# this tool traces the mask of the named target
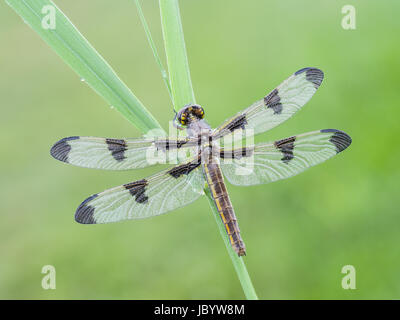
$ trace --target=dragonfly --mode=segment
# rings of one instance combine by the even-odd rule
[[[311,98],[320,86],[325,74],[318,68],[303,68],[293,74],[263,98],[224,122],[221,126],[214,129],[204,119],[204,109],[198,104],[188,104],[175,114],[174,122],[177,129],[186,130],[185,137],[146,137],[130,139],[123,139],[77,136],[64,138],[54,144],[50,153],[56,159],[73,165],[90,168],[113,170],[123,170],[143,168],[155,164],[149,160],[149,154],[156,153],[166,154],[173,151],[180,152],[184,155],[175,165],[146,178],[109,189],[92,195],[82,202],[76,210],[75,219],[80,224],[100,224],[132,219],[139,219],[157,216],[187,205],[204,195],[204,188],[208,187],[216,208],[224,225],[232,247],[239,257],[246,255],[246,248],[240,233],[237,219],[226,187],[224,176],[233,185],[248,186],[268,183],[291,177],[330,158],[346,149],[352,141],[349,135],[342,131],[334,129],[324,129],[292,136],[271,142],[232,147],[223,142],[234,136],[244,137],[243,132],[251,132],[255,135],[268,131],[287,120],[304,106]]]

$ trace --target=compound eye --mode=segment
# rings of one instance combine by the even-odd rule
[[[197,118],[203,119],[204,117],[204,111],[202,107],[198,106],[194,109],[194,114],[195,114]]]

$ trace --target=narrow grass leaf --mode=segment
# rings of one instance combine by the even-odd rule
[[[163,33],[172,93],[175,107],[180,108],[186,104],[191,103],[195,103],[195,99],[192,86],[183,32],[180,15],[178,0],[160,0],[160,11],[162,23]],[[247,299],[258,299],[242,257],[238,257],[231,246],[223,223],[213,201],[209,188],[207,186],[205,193],[209,202],[221,235],[225,244]]]
[[[178,109],[189,103],[195,103],[195,99],[191,80],[182,26],[178,2],[177,0],[159,0],[164,43],[167,59],[168,69],[172,94],[174,102],[174,106]]]
[[[233,249],[227,236],[227,232],[219,214],[216,208],[209,189],[208,187],[205,191],[206,196],[209,202],[210,207],[216,220],[217,225],[222,238],[224,242],[229,255],[231,259],[236,272],[246,297],[246,299],[251,300],[258,300],[256,293],[246,267],[244,263],[243,258],[238,256],[236,252]]]
[[[171,89],[168,74],[163,65],[160,58],[158,53],[149,28],[141,7],[139,0],[135,0],[135,2],[138,12],[141,21],[146,34],[147,39],[151,48],[153,52],[153,55],[160,70],[161,74],[162,77],[166,86],[171,99],[173,104],[173,101]]]

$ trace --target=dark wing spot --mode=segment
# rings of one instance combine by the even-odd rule
[[[106,144],[108,145],[108,149],[112,152],[111,153],[115,160],[119,161],[118,162],[122,161],[126,158],[124,153],[127,149],[126,141],[121,139],[106,139]]]
[[[247,115],[243,114],[238,116],[237,117],[230,121],[224,129],[226,130],[230,130],[232,132],[240,128],[244,130],[247,123],[246,116]]]
[[[146,187],[148,183],[147,180],[143,179],[141,180],[126,184],[124,186],[130,193],[134,198],[135,196],[135,201],[139,203],[147,203],[148,201],[148,196],[145,195]]]
[[[67,142],[67,141],[79,139],[79,136],[71,136],[73,137],[69,137],[61,139],[61,140],[54,144],[50,151],[51,156],[52,156],[56,159],[64,162],[68,162],[68,157],[70,150],[71,152],[71,147]]]
[[[334,146],[335,144],[336,151],[337,153],[341,152],[347,148],[352,142],[352,140],[350,136],[344,132],[339,130],[333,129],[323,129],[325,130],[320,130],[321,133],[333,133],[333,134],[329,140]]]
[[[277,148],[283,153],[283,157],[281,160],[285,163],[290,163],[288,162],[294,158],[293,152],[295,139],[297,138],[295,136],[284,139],[280,140],[274,142],[276,148]]]
[[[225,159],[239,159],[243,157],[249,157],[253,154],[254,148],[239,148],[241,149],[231,150],[227,150],[221,149],[219,154],[220,158]]]
[[[176,147],[179,148],[180,148],[188,142],[187,140],[178,140],[173,142],[174,146],[176,143]]]
[[[313,83],[315,88],[318,89],[322,82],[324,77],[324,73],[319,69],[314,68],[310,68],[308,71],[307,69],[306,78],[309,82]]]
[[[92,200],[98,196],[98,194],[93,195],[82,202],[76,211],[75,215],[75,219],[78,223],[85,224],[96,224],[96,222],[93,216],[93,215],[95,208],[89,205],[87,205],[88,202]]]
[[[201,161],[197,160],[194,160],[194,161],[184,164],[177,166],[169,170],[168,173],[169,174],[173,177],[176,178],[178,178],[183,175],[187,175],[192,171],[201,165]]]
[[[178,149],[180,148],[187,143],[188,143],[188,140],[157,140],[159,141],[155,141],[155,145],[158,150],[163,150]]]
[[[280,114],[282,111],[282,104],[281,104],[279,95],[277,89],[274,89],[273,91],[264,98],[264,104],[269,108],[273,109],[275,115],[276,114]]]
[[[306,80],[307,80],[312,83],[313,83],[315,88],[318,89],[323,80],[324,76],[324,74],[320,69],[314,68],[304,68],[299,70],[294,74],[297,75],[298,75],[304,72],[306,72]]]

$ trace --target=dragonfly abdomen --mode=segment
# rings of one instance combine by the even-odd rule
[[[240,235],[240,231],[234,211],[228,194],[225,185],[223,176],[219,165],[214,161],[209,161],[203,164],[204,171],[206,178],[209,187],[216,207],[225,226],[226,231],[229,237],[231,245],[235,251],[240,257],[246,254],[244,243]]]

